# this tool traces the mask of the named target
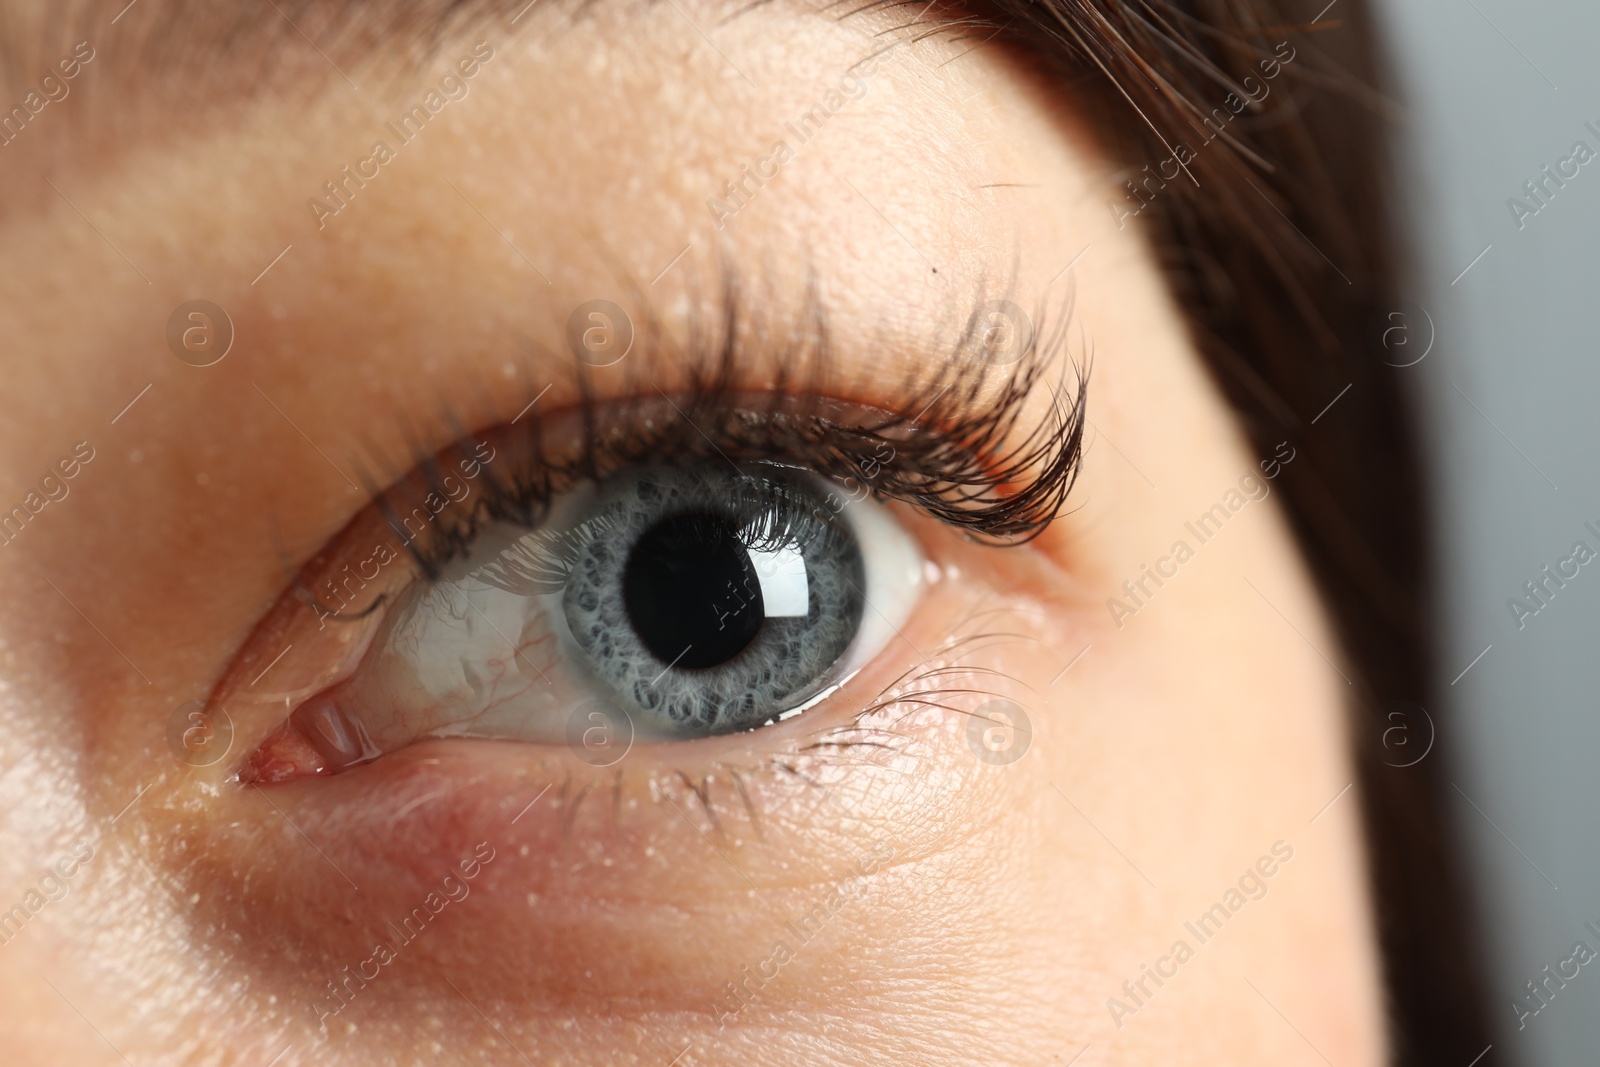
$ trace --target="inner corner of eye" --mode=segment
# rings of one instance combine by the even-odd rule
[[[468,737],[565,746],[582,761],[605,767],[633,747],[755,729],[804,713],[879,655],[910,614],[921,592],[925,565],[915,541],[885,506],[861,496],[854,500],[817,475],[775,463],[738,464],[720,459],[635,466],[540,501],[490,501],[493,514],[543,514],[538,527],[501,520],[484,524],[449,564],[395,597],[352,675],[302,704],[252,758],[246,778],[262,782],[337,773],[423,740]]]

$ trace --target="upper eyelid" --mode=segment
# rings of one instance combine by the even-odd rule
[[[510,422],[468,433],[469,419],[446,415],[456,451],[490,441],[522,442],[521,452],[538,449],[547,428],[562,421],[577,428],[582,445],[554,466],[560,476],[595,475],[629,451],[604,455],[605,437],[620,428],[652,426],[648,437],[633,431],[634,441],[691,453],[800,462],[831,478],[863,478],[885,497],[903,499],[938,519],[985,540],[1010,544],[1035,537],[1057,513],[1081,467],[1089,369],[1075,364],[1076,388],[1067,399],[1064,356],[1071,305],[1058,318],[1044,309],[1032,320],[1010,301],[977,300],[955,329],[926,344],[932,358],[907,361],[902,386],[848,399],[835,363],[830,327],[814,286],[790,322],[776,324],[747,310],[754,303],[726,263],[718,310],[689,318],[684,339],[668,338],[652,305],[639,295],[637,316],[626,312],[635,358],[622,369],[626,393],[604,397],[601,382],[615,370],[587,365],[575,350],[570,365],[574,396],[563,405],[547,395],[556,383],[527,377],[527,398]],[[1023,319],[1028,348],[1000,368],[985,363],[979,336],[985,310],[1000,307]],[[541,476],[528,465],[513,474],[498,468],[485,479],[494,501],[494,517],[529,521],[527,486]],[[418,493],[443,490],[439,453],[425,449],[413,422],[402,416],[403,435],[413,442],[411,471],[394,483]],[[651,368],[673,367],[682,383],[670,390],[640,380]],[[1049,387],[1050,401],[1032,426],[1021,423],[1037,390]],[[777,370],[766,385],[746,383],[747,368],[776,360]],[[394,487],[380,493],[368,477],[369,490],[381,507],[395,495]],[[1062,370],[1062,384],[1046,380],[1051,368]],[[491,380],[485,390],[503,391],[503,380]],[[433,561],[424,553],[417,561],[429,569]],[[887,475],[877,466],[895,464]]]
[[[697,457],[715,461],[779,461],[803,466],[833,480],[844,498],[858,501],[872,494],[908,502],[944,522],[997,541],[1026,539],[1054,518],[1054,507],[1029,512],[1028,503],[1052,505],[1064,496],[1077,469],[1081,447],[1081,403],[1062,424],[1009,455],[1045,456],[1034,472],[1036,480],[1020,488],[985,465],[990,458],[978,449],[1010,423],[1012,413],[999,406],[964,424],[962,438],[911,421],[916,412],[864,410],[859,425],[824,418],[809,405],[824,400],[833,415],[840,414],[836,402],[817,395],[793,392],[738,396],[703,384],[696,393],[641,409],[638,397],[612,403],[618,410],[607,413],[605,402],[591,401],[582,412],[556,412],[552,418],[577,421],[592,438],[564,462],[553,462],[544,449],[527,450],[526,442],[541,435],[551,415],[511,428],[471,436],[453,446],[452,457],[473,443],[500,440],[501,466],[481,473],[482,494],[456,496],[449,488],[452,466],[433,457],[418,466],[419,477],[377,497],[395,529],[397,515],[425,499],[475,502],[466,512],[454,511],[414,553],[423,570],[431,572],[471,539],[477,526],[488,517],[532,524],[553,494],[581,479],[599,477],[632,464]],[[926,414],[939,401],[918,405]],[[518,432],[520,442],[498,436]]]

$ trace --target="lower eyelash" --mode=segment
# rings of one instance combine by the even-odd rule
[[[997,640],[1032,640],[1031,636],[1000,631],[976,630],[965,635],[955,634],[933,651],[928,659],[892,680],[848,723],[830,728],[816,740],[799,747],[798,754],[826,757],[831,766],[847,767],[866,764],[874,752],[915,757],[917,741],[912,734],[897,729],[898,723],[920,711],[933,710],[962,715],[975,715],[961,704],[1001,697],[1001,684],[992,690],[966,685],[921,684],[933,679],[989,677],[1007,687],[1031,688],[1013,675],[961,660]],[[759,833],[760,820],[742,779],[765,770],[777,771],[800,782],[827,800],[832,787],[807,775],[792,755],[779,755],[762,764],[738,766],[723,764],[697,778],[680,768],[669,775],[696,799],[713,829],[720,832],[727,805],[714,788],[719,776],[731,783],[739,801],[734,810],[742,810]],[[906,713],[890,723],[866,725],[863,721],[895,708],[904,708]],[[845,755],[859,752],[860,761]],[[619,767],[617,782],[620,790],[622,771]],[[844,816],[857,817],[858,813],[843,811]]]
[[[894,678],[847,723],[829,728],[813,741],[788,754],[775,755],[765,761],[742,763],[722,762],[708,770],[668,769],[651,772],[650,796],[672,805],[687,819],[696,807],[714,836],[727,836],[732,819],[740,816],[755,834],[762,834],[762,818],[745,782],[764,773],[777,773],[801,783],[822,800],[832,802],[834,785],[809,776],[802,765],[806,757],[825,759],[830,767],[866,767],[874,752],[915,757],[918,741],[912,733],[896,728],[903,719],[926,709],[962,715],[975,714],[962,705],[1000,696],[1002,688],[1032,689],[1015,676],[965,660],[997,641],[1033,640],[1032,636],[980,627],[984,613],[968,616],[962,628],[933,650],[925,661]],[[576,823],[579,807],[592,795],[601,795],[602,783],[592,780],[578,787],[571,775],[554,786],[556,803],[565,809],[565,822],[569,827]],[[620,764],[611,775],[611,815],[618,823],[623,818],[622,797],[629,768]],[[905,714],[888,723],[867,724],[863,721],[895,708],[905,708]],[[993,689],[975,687],[973,677],[990,677],[997,683]],[[843,804],[838,814],[854,819],[860,815]],[[944,684],[944,680],[962,679],[965,684]],[[871,765],[891,770],[881,762],[872,761]],[[862,759],[850,759],[847,753],[858,753]]]

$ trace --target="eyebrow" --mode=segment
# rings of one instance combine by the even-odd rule
[[[306,61],[302,78],[321,65],[325,72],[351,82],[350,73],[380,56],[410,62],[402,76],[429,62],[442,49],[476,30],[510,37],[564,11],[574,23],[600,7],[598,0],[268,0],[234,5],[208,0],[0,0],[0,77],[16,88],[33,84],[79,41],[105,51],[109,64],[148,83],[157,74],[169,81],[184,79],[191,99],[196,88],[241,86],[259,92],[264,78],[279,75],[295,59]],[[979,21],[970,15],[954,21],[929,13],[917,0],[832,0],[815,6],[816,13],[842,19],[894,7],[920,7],[899,29],[925,22],[934,27]],[[704,12],[698,19],[692,5],[672,3],[701,35],[771,4],[774,0],[745,0],[724,13]]]
[[[11,87],[0,96],[0,153],[28,131],[28,140],[104,147],[147,142],[226,104],[299,93],[305,100],[342,89],[372,99],[403,95],[449,49],[467,42],[510,45],[536,25],[545,24],[547,42],[602,9],[601,0],[272,0],[226,4],[208,0],[0,0],[0,82]],[[924,25],[924,34],[973,22],[970,17],[946,20],[915,0],[822,0],[806,6],[821,16],[841,19],[919,5],[898,27],[878,29],[879,38]],[[707,10],[716,0],[668,0],[703,38],[727,23],[774,4],[774,0],[727,0],[727,11]],[[47,105],[71,97],[70,120],[32,121]],[[0,223],[12,213],[0,204]],[[78,62],[88,49],[93,61]]]
[[[506,37],[524,31],[544,12],[562,5],[560,0],[277,0],[236,5],[200,0],[0,0],[0,73],[17,91],[38,81],[78,42],[86,41],[113,66],[142,82],[184,80],[191,95],[196,87],[259,86],[262,77],[281,76],[292,64],[295,75],[308,76],[318,64],[332,78],[352,82],[351,74],[380,56],[425,64],[441,48],[491,23]],[[587,11],[593,0],[582,0],[576,11]]]

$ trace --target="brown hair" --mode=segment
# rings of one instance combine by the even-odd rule
[[[954,17],[957,24],[970,18],[1039,68],[1124,168],[1107,208],[1124,224],[1145,225],[1203,356],[1261,456],[1287,438],[1301,456],[1281,479],[1283,503],[1355,670],[1352,731],[1396,1062],[1461,1066],[1478,1058],[1488,1044],[1477,965],[1454,844],[1445,818],[1440,755],[1400,769],[1383,760],[1387,711],[1401,701],[1429,707],[1433,675],[1428,508],[1402,371],[1386,361],[1378,338],[1400,304],[1403,260],[1391,214],[1385,66],[1363,0],[1336,0],[1323,9],[1328,21],[1307,23],[1282,0],[989,0]]]

